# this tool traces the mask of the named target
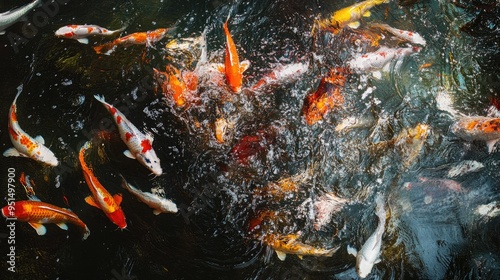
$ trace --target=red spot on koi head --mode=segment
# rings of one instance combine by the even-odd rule
[[[142,153],[144,153],[152,149],[152,147],[151,143],[148,139],[144,139],[146,140],[141,141],[142,151]]]

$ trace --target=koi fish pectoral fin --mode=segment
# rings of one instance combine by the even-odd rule
[[[117,205],[120,205],[122,201],[122,194],[120,193],[116,193],[118,194],[113,195],[113,199],[114,199]]]
[[[45,145],[45,141],[43,137],[40,135],[39,135],[34,138],[35,140],[43,145]]]
[[[85,198],[85,202],[90,205],[95,207],[101,209],[101,208],[95,201],[92,196],[88,196]]]
[[[127,157],[132,159],[136,159],[136,157],[129,151],[131,150],[126,150],[122,153]]]
[[[68,227],[66,223],[57,223],[56,225],[60,228],[64,230],[68,230]]]
[[[359,21],[355,21],[350,23],[349,22],[348,26],[353,29],[355,29],[359,28],[360,24],[360,23]]]
[[[495,144],[500,140],[500,139],[493,139],[495,140],[491,140],[486,142],[488,149],[488,153],[492,153],[494,149]],[[5,156],[5,153],[4,154]]]
[[[285,260],[287,255],[285,255],[287,254],[281,251],[275,250],[277,257],[282,261],[284,261]]]
[[[245,60],[241,62],[240,65],[240,73],[242,73],[248,69],[250,65],[250,62],[247,60]]]
[[[3,156],[8,157],[14,156],[19,157],[25,157],[25,155],[20,153],[19,152],[18,150],[13,147],[8,149],[3,153]]]
[[[29,222],[30,226],[34,228],[36,231],[38,235],[45,235],[46,231],[46,230],[45,226],[39,223]]]
[[[75,40],[79,41],[77,42],[84,44],[88,44],[89,42],[88,38],[80,38]]]
[[[358,252],[357,251],[353,246],[352,248],[349,244],[347,247],[347,253],[356,257]]]
[[[158,215],[162,213],[161,211],[155,209],[154,211],[153,209],[153,214],[156,215]]]
[[[379,258],[377,258],[374,263],[376,264],[382,261],[381,260],[380,258]]]

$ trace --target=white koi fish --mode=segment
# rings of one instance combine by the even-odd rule
[[[41,0],[35,0],[29,4],[0,14],[0,35],[6,34],[4,30],[18,21],[29,12],[36,7],[41,4]]]
[[[378,28],[384,30],[401,39],[411,43],[416,44],[423,46],[425,46],[426,42],[424,38],[416,32],[403,30],[395,28],[392,27],[387,24],[372,24],[371,27]]]
[[[53,152],[43,145],[45,142],[42,136],[36,136],[34,139],[21,129],[17,120],[17,110],[16,101],[21,92],[21,88],[15,98],[10,108],[8,126],[9,135],[14,147],[8,149],[2,154],[7,157],[12,156],[19,156],[28,157],[52,166],[57,166],[59,163]]]
[[[286,65],[280,65],[277,67],[270,73],[266,75],[255,84],[251,89],[256,90],[266,86],[277,84],[284,81],[292,81],[296,79],[306,72],[307,72],[309,65],[308,63],[294,63]]]
[[[355,249],[349,246],[348,247],[348,253],[354,255],[356,258],[356,269],[357,273],[361,278],[365,278],[371,271],[373,267],[376,263],[380,262],[380,257],[382,242],[382,236],[385,231],[386,213],[384,206],[384,200],[382,195],[378,195],[376,199],[377,208],[376,213],[379,219],[378,225],[375,231],[368,239],[364,244],[359,252]]]
[[[113,106],[105,101],[104,96],[94,95],[95,99],[102,103],[105,107],[112,115],[118,128],[121,138],[129,149],[124,152],[124,155],[132,159],[136,159],[150,170],[154,174],[158,176],[162,174],[162,169],[160,163],[160,161],[152,147],[153,137],[149,134],[144,134],[138,129],[118,110]]]
[[[394,48],[380,47],[377,51],[360,55],[352,59],[347,62],[351,69],[361,72],[371,72],[383,69],[384,71],[388,70],[387,66],[389,66],[391,61],[402,58],[416,52],[420,51],[420,47]]]
[[[161,213],[177,213],[178,209],[175,203],[168,199],[159,196],[149,192],[144,192],[138,189],[131,185],[122,177],[122,184],[123,188],[127,189],[130,193],[134,195],[141,201],[146,204],[150,207],[154,209],[153,212],[155,215],[159,215]]]
[[[111,30],[95,25],[67,25],[60,28],[55,32],[55,36],[62,38],[73,39],[77,40],[79,42],[84,44],[88,44],[89,42],[87,37],[93,35],[110,36],[124,31],[126,27],[121,28],[116,30]]]

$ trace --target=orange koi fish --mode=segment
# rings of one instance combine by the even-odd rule
[[[307,94],[302,109],[302,113],[308,125],[312,125],[324,118],[324,117],[328,112],[337,107],[341,107],[344,103],[344,99],[341,93],[341,89],[345,86],[346,77],[343,75],[349,72],[345,69],[341,68],[333,68],[326,77],[323,77],[316,91]]]
[[[250,62],[246,60],[240,63],[239,59],[234,42],[229,31],[228,26],[227,20],[223,25],[224,32],[226,37],[225,58],[224,65],[219,65],[219,71],[225,73],[227,83],[233,92],[237,93],[241,91],[242,83],[242,75],[245,70],[247,70],[250,65]]]
[[[96,207],[102,210],[111,221],[115,224],[121,229],[125,229],[127,226],[125,216],[120,206],[122,199],[121,194],[116,194],[112,196],[102,185],[98,180],[91,169],[87,165],[84,158],[85,151],[90,148],[90,141],[84,144],[79,153],[79,159],[82,169],[85,180],[92,194],[91,196],[86,196],[85,201],[90,205]]]
[[[279,234],[268,234],[262,239],[263,243],[275,250],[278,257],[283,262],[288,254],[294,254],[301,258],[305,256],[330,257],[341,247],[339,246],[328,249],[321,248],[317,248],[307,244],[298,241],[301,235],[301,232],[294,234],[283,235]]]
[[[459,137],[467,141],[472,141],[477,140],[482,141],[486,141],[489,154],[493,151],[495,145],[500,139],[500,118],[494,118],[478,116],[473,116],[469,117],[464,117],[452,124],[451,129],[452,132]]]
[[[95,25],[66,25],[56,30],[55,35],[56,37],[70,39],[74,39],[83,44],[88,44],[89,42],[87,37],[92,35],[109,36],[119,33],[125,30],[126,26],[116,30],[111,30]]]
[[[8,127],[9,135],[14,147],[6,150],[3,155],[7,157],[12,156],[19,156],[28,157],[52,166],[57,166],[59,163],[53,152],[43,145],[45,142],[42,136],[36,136],[34,139],[21,129],[17,120],[17,110],[16,101],[21,92],[20,90],[14,100],[10,108],[9,114]]]
[[[183,107],[186,103],[189,93],[195,91],[198,83],[198,79],[196,75],[192,72],[181,72],[173,66],[166,66],[166,71],[162,72],[154,68],[154,76],[158,83],[160,83],[160,87],[164,95],[168,98],[172,98],[175,103],[177,107]]]
[[[164,38],[166,34],[169,29],[164,28],[160,28],[152,31],[142,32],[133,33],[123,37],[118,38],[112,42],[101,45],[94,47],[95,52],[98,54],[104,54],[108,55],[112,53],[116,48],[118,46],[126,47],[132,45],[147,45],[149,46],[158,41]]]
[[[71,223],[79,227],[83,234],[83,241],[90,235],[90,231],[84,222],[81,221],[78,216],[68,209],[61,208],[54,205],[38,201],[30,201],[10,201],[8,205],[2,208],[2,215],[8,219],[14,219],[20,221],[27,222],[36,230],[38,235],[44,235],[46,232],[46,228],[42,224],[50,223],[54,223],[62,229],[67,231],[68,227],[65,223]]]

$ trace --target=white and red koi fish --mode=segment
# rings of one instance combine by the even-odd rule
[[[472,141],[477,140],[482,141],[486,141],[488,147],[488,151],[490,154],[493,150],[495,145],[500,139],[500,118],[496,118],[477,116],[473,116],[469,117],[464,117],[452,124],[451,129],[452,133],[463,139],[467,141]]]
[[[108,55],[112,53],[118,45],[124,47],[132,45],[146,45],[150,46],[154,43],[164,38],[166,34],[170,29],[164,28],[160,28],[152,31],[133,33],[123,37],[118,38],[111,42],[101,45],[94,47],[95,52],[98,54],[104,54]]]
[[[45,142],[42,136],[38,136],[33,138],[21,129],[17,120],[17,110],[16,101],[21,92],[19,89],[19,92],[16,96],[10,108],[9,114],[8,127],[9,135],[14,147],[6,150],[3,155],[7,157],[12,156],[19,156],[28,157],[40,162],[42,162],[51,166],[56,166],[60,163],[52,151],[47,148],[44,144]]]
[[[98,180],[89,166],[85,162],[85,151],[90,148],[90,141],[84,144],[79,152],[79,160],[85,180],[90,190],[92,195],[85,198],[86,203],[97,208],[101,209],[110,220],[121,229],[125,229],[127,226],[125,216],[120,206],[122,199],[121,194],[116,194],[112,196],[102,185]]]
[[[67,25],[60,28],[55,32],[55,36],[62,38],[70,39],[74,39],[81,43],[86,44],[89,42],[87,37],[92,35],[109,36],[119,33],[125,30],[126,26],[116,30],[111,30],[95,25]]]
[[[382,30],[384,30],[401,39],[411,43],[416,44],[423,46],[425,46],[426,42],[424,38],[416,32],[403,30],[395,28],[392,27],[387,24],[372,24],[371,27],[378,28]]]
[[[281,65],[277,67],[270,73],[265,76],[256,83],[252,88],[253,90],[257,90],[262,88],[266,86],[270,86],[285,81],[292,81],[296,79],[306,72],[307,72],[309,65],[308,63],[293,63],[286,65]]]
[[[128,158],[136,159],[153,173],[159,177],[162,173],[162,169],[160,164],[160,160],[153,149],[152,144],[154,139],[151,134],[144,134],[138,129],[118,110],[113,106],[105,101],[104,97],[95,95],[96,100],[102,103],[107,110],[111,113],[117,125],[121,138],[128,148],[124,153]]]
[[[351,69],[361,72],[371,72],[383,69],[384,70],[388,70],[388,66],[390,66],[390,62],[395,59],[399,59],[409,55],[416,52],[420,51],[420,47],[394,48],[380,47],[377,51],[360,55],[352,59],[347,62]]]
[[[131,185],[122,177],[122,186],[135,196],[141,201],[150,207],[154,209],[153,212],[155,215],[159,215],[161,213],[177,213],[178,209],[175,203],[168,199],[159,196],[149,192],[144,192]]]
[[[27,201],[8,202],[10,203],[1,209],[2,215],[6,218],[15,219],[19,221],[28,222],[36,231],[38,235],[44,235],[46,232],[46,227],[42,224],[53,223],[66,231],[68,229],[67,222],[75,225],[80,229],[83,234],[83,241],[90,235],[90,231],[84,222],[80,220],[78,216],[68,209],[61,208],[54,205],[38,201],[27,200]]]
[[[225,57],[225,61],[224,65],[219,65],[219,71],[224,72],[226,79],[227,83],[233,92],[236,93],[241,92],[243,73],[250,66],[250,62],[246,60],[240,63],[235,44],[232,38],[228,28],[227,20],[223,25],[224,30],[226,38]]]

